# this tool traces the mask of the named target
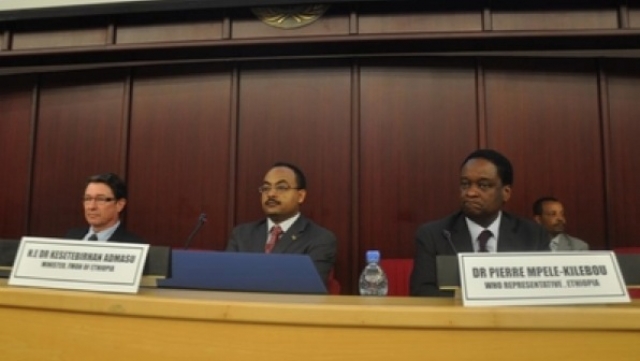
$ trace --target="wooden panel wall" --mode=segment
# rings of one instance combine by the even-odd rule
[[[32,122],[34,105],[34,93],[36,78],[32,76],[21,76],[17,77],[5,77],[0,80],[0,130],[0,174],[2,174],[2,187],[0,191],[0,238],[18,238],[25,234],[27,229],[29,202],[32,140],[33,132]]]
[[[131,195],[129,199],[128,220],[130,227],[155,244],[183,246],[202,212],[207,214],[207,222],[193,240],[192,247],[199,248],[220,249],[224,247],[229,223],[228,208],[233,192],[230,186],[230,151],[232,119],[231,71],[228,67],[211,65],[195,66],[142,68],[135,71],[132,83],[130,141],[128,170]]]
[[[34,149],[32,199],[31,205],[29,234],[41,236],[63,236],[70,227],[84,224],[83,209],[81,200],[85,183],[88,176],[99,173],[108,172],[123,173],[127,155],[124,151],[126,143],[125,94],[125,84],[126,70],[101,70],[100,71],[55,73],[42,76],[40,84],[36,138]]]
[[[182,247],[201,213],[208,214],[208,221],[193,242],[193,248],[222,250],[233,225],[262,218],[257,188],[271,163],[280,160],[296,163],[307,173],[310,194],[303,207],[304,213],[336,234],[340,242],[336,273],[346,293],[353,293],[365,249],[378,248],[386,258],[412,256],[414,231],[419,224],[447,215],[458,208],[458,174],[461,160],[476,147],[493,147],[505,153],[514,163],[516,176],[510,211],[530,218],[532,201],[541,195],[555,195],[566,203],[569,232],[586,240],[595,248],[639,245],[640,159],[635,144],[639,136],[640,59],[607,60],[617,48],[639,51],[633,40],[640,37],[640,7],[636,0],[623,4],[600,0],[580,7],[569,0],[540,3],[500,1],[417,5],[413,2],[335,6],[319,21],[297,30],[282,30],[265,26],[246,9],[136,15],[0,24],[0,74],[35,72],[39,75],[0,76],[0,169],[6,178],[0,191],[0,238],[16,238],[24,234],[59,236],[71,227],[84,224],[80,199],[87,175],[108,171],[119,172],[129,182],[130,194],[125,220],[129,228],[155,244]],[[577,59],[546,51],[581,48],[590,52]],[[514,46],[531,57],[512,52]]]
[[[413,256],[413,237],[416,229],[423,222],[441,217],[456,210],[458,205],[458,172],[461,161],[478,145],[475,64],[473,60],[444,61],[418,60],[367,62],[362,64],[360,84],[361,88],[360,156],[360,223],[359,255],[361,259],[366,250],[379,248],[384,258],[407,258]]]
[[[598,78],[595,62],[591,60],[533,59],[535,60],[486,61],[485,74],[487,146],[502,151],[512,161],[514,168],[514,180],[513,193],[509,208],[521,214],[532,216],[531,204],[539,197],[550,195],[562,200],[566,211],[568,232],[590,243],[593,248],[601,249],[607,246],[604,221],[605,207],[603,168],[603,149],[601,139],[599,107]]]
[[[606,79],[603,89],[606,98],[604,118],[606,122],[603,134],[607,145],[607,189],[609,193],[608,224],[613,247],[640,246],[640,226],[638,225],[640,217],[640,193],[637,188],[640,183],[640,149],[637,144],[640,134],[640,103],[637,98],[640,93],[640,62],[636,60],[628,61],[619,60],[607,62],[604,67],[605,71],[602,77]]]
[[[31,204],[25,204],[28,181],[31,92],[31,82],[3,91],[2,107],[16,107],[19,112],[2,112],[3,139],[20,149],[21,158],[13,158],[18,176],[3,197],[14,197],[13,203],[3,203],[3,237],[19,236],[29,207],[30,235],[59,236],[72,226],[83,224],[80,196],[87,175],[112,170],[127,176],[130,190],[127,224],[154,244],[182,246],[202,211],[210,218],[193,245],[198,248],[223,249],[232,225],[262,217],[256,188],[269,165],[278,159],[298,163],[309,176],[309,197],[303,208],[306,214],[338,235],[340,242],[339,275],[345,285],[355,281],[364,249],[379,248],[386,257],[410,257],[413,232],[420,223],[446,215],[457,208],[457,174],[462,157],[479,145],[497,148],[510,157],[517,171],[510,211],[529,217],[532,200],[548,193],[562,198],[567,208],[570,232],[590,242],[594,248],[635,244],[637,231],[637,158],[634,145],[640,131],[635,121],[640,114],[635,98],[640,82],[636,61],[624,68],[607,66],[605,73],[610,114],[607,124],[600,115],[599,70],[594,60],[486,60],[477,65],[474,60],[392,59],[360,62],[302,62],[244,65],[239,70],[217,65],[142,68],[133,70],[89,71],[44,75],[40,82]],[[602,127],[609,123],[609,148],[605,148]],[[604,212],[611,207],[609,224]],[[607,227],[612,229],[608,245]]]

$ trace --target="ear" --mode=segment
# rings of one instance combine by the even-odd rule
[[[304,190],[298,190],[298,204],[302,204],[304,201],[306,197],[306,190],[302,189]]]
[[[535,222],[539,224],[542,224],[541,220],[541,216],[537,215],[535,215],[534,218]]]
[[[502,187],[502,192],[503,202],[505,203],[510,199],[511,193],[511,187],[510,185],[506,185]]]
[[[122,198],[116,201],[117,212],[119,213],[122,212],[122,211],[126,205],[126,199]]]

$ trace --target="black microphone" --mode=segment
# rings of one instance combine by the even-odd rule
[[[458,255],[458,252],[451,239],[451,234],[449,230],[443,230],[443,235],[444,237],[447,241],[451,248],[454,252],[454,254]]]
[[[206,213],[201,213],[198,219],[196,226],[188,237],[185,243],[184,248],[185,250],[188,249],[193,239],[198,232],[202,225],[207,221],[206,217]]]

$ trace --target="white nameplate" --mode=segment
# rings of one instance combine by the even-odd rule
[[[149,244],[133,244],[116,242],[74,241],[51,238],[23,237],[14,263],[8,285],[10,285],[95,291],[137,293],[149,247]]]
[[[458,260],[461,279],[461,289],[464,306],[534,305],[583,304],[618,303],[631,302],[614,253],[610,251],[596,251],[580,252],[492,253],[458,253]]]

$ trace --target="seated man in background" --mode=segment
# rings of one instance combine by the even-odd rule
[[[276,163],[266,174],[262,184],[258,189],[261,195],[262,208],[267,218],[259,221],[240,225],[234,228],[225,250],[235,252],[309,254],[320,276],[326,283],[330,272],[334,265],[336,259],[337,241],[333,233],[315,223],[301,214],[299,209],[306,196],[306,178],[300,169],[294,165],[286,163]]]
[[[503,206],[510,198],[513,179],[513,171],[510,161],[500,153],[489,149],[481,149],[471,153],[462,163],[460,174],[460,192],[461,210],[445,218],[420,226],[416,231],[414,265],[410,278],[410,295],[423,296],[453,296],[453,291],[440,291],[437,284],[436,263],[436,255],[453,255],[459,252],[498,252],[539,251],[548,250],[549,236],[543,228],[533,222],[502,211]]]
[[[565,231],[566,220],[562,203],[558,199],[551,197],[542,197],[534,202],[533,207],[534,220],[548,231],[551,237],[549,248],[553,251],[584,251],[589,250],[589,245],[585,242],[577,238],[569,236]]]
[[[79,228],[69,230],[64,238],[73,239],[78,239],[104,242],[108,241],[134,243],[146,243],[143,239],[134,234],[127,231],[120,221],[120,214],[126,206],[127,190],[126,184],[116,175],[112,173],[106,173],[89,177],[87,181],[83,198],[84,214],[89,227]]]

